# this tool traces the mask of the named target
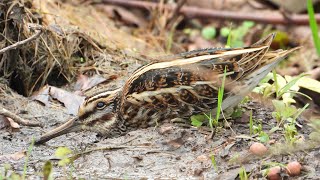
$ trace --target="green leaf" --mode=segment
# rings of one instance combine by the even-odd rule
[[[231,29],[227,27],[224,27],[220,29],[220,32],[221,36],[225,37],[229,37],[227,36],[231,33]]]
[[[210,26],[211,27],[206,27],[202,29],[202,33],[201,31],[202,37],[203,37],[208,40],[213,39],[216,35],[216,30],[215,28]]]
[[[67,165],[72,161],[68,158],[63,158],[65,159],[61,159],[58,163],[59,166],[66,166]]]
[[[296,102],[293,98],[289,97],[283,97],[283,100],[282,100],[285,104],[289,105],[290,104],[296,103]],[[287,94],[287,93],[286,92],[286,94]]]
[[[262,83],[266,83],[273,78],[273,74],[272,73],[268,73],[267,76],[266,76],[259,82]]]
[[[307,75],[308,74],[301,74],[297,77],[296,77],[289,82],[284,85],[279,91],[278,97],[279,95],[279,97],[281,96],[285,93],[289,91],[288,90],[298,82],[298,80]]]
[[[72,152],[69,148],[65,147],[58,147],[56,151],[55,152],[55,156],[59,158],[63,158],[71,154]]]
[[[279,113],[282,114],[281,112],[284,111],[285,107],[285,103],[283,101],[277,100],[272,100],[272,103],[275,108],[276,112],[280,112]]]
[[[254,26],[255,23],[252,21],[245,21],[242,23],[242,27],[243,26],[247,28],[250,28]]]
[[[248,175],[245,168],[243,166],[240,168],[239,175],[240,180],[248,180]]]
[[[298,118],[303,111],[309,106],[309,103],[307,103],[303,108],[299,109],[295,116],[293,118],[294,121]]]
[[[242,115],[243,113],[241,108],[236,108],[234,112],[233,110],[233,113],[231,115],[232,118],[237,118],[242,117]]]
[[[268,134],[262,131],[261,131],[259,135],[260,136],[256,138],[260,141],[260,142],[265,143],[269,141],[269,137]]]
[[[50,176],[52,173],[52,165],[50,161],[46,161],[46,162],[43,168],[43,175],[45,180],[47,180],[51,179]]]
[[[279,91],[278,90],[278,94],[284,86],[285,87],[287,84],[287,82],[285,78],[278,74],[276,74],[277,83]]]
[[[281,114],[281,116],[285,119],[286,119],[293,116],[297,111],[297,109],[293,106],[286,106],[283,110]]]
[[[196,127],[201,127],[203,123],[203,122],[199,120],[196,116],[192,116],[191,119],[191,124]]]
[[[232,47],[242,47],[244,44],[243,40],[234,40],[232,43]]]
[[[278,126],[276,126],[274,127],[270,130],[269,129],[269,134],[271,134],[279,130],[281,130],[283,129]]]
[[[260,124],[258,125],[253,125],[253,129],[254,133],[255,134],[259,133],[259,135],[262,130],[262,125]]]
[[[297,83],[297,85],[300,87],[304,87],[302,88],[308,89],[312,91],[317,92],[319,95],[320,93],[320,81],[318,81],[309,77],[304,77],[300,79],[299,79]]]

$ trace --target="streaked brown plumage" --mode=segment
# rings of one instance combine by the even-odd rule
[[[41,137],[37,142],[42,143],[66,133],[82,130],[87,130],[99,133],[108,137],[112,137],[122,135],[129,131],[139,128],[146,128],[167,119],[180,118],[188,118],[192,115],[209,111],[216,108],[218,88],[220,87],[225,68],[226,70],[225,92],[222,107],[224,109],[237,105],[245,95],[249,93],[259,82],[263,78],[284,58],[296,49],[286,50],[269,51],[270,45],[274,37],[274,33],[256,43],[248,47],[242,48],[221,48],[203,49],[180,54],[166,58],[165,62],[152,63],[139,68],[129,78],[123,87],[112,91],[108,91],[88,97],[79,109],[78,117],[70,120],[63,125],[49,132]]]

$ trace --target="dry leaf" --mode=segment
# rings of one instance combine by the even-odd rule
[[[4,128],[10,125],[13,129],[14,128],[19,129],[20,127],[20,125],[12,120],[11,118],[3,116],[4,115],[0,115],[0,129]]]
[[[55,99],[64,104],[65,108],[66,107],[69,114],[76,115],[78,112],[79,107],[83,102],[85,98],[86,97],[80,96],[75,94],[56,87],[51,87],[50,90],[50,96]]]
[[[13,154],[1,155],[0,157],[0,161],[5,161],[12,160],[16,161],[26,156],[26,151],[20,151],[22,152],[17,152]]]
[[[125,24],[130,25],[134,25],[140,27],[144,27],[146,24],[145,20],[142,18],[136,15],[136,13],[132,13],[132,10],[128,10],[124,8],[117,6],[107,5],[109,6],[97,6],[100,10],[104,11],[108,16],[114,19],[118,19],[122,21]]]
[[[42,103],[46,106],[50,107],[50,103],[52,102],[52,99],[54,99],[60,102],[66,107],[69,114],[75,115],[78,113],[78,109],[79,107],[83,102],[85,98],[86,97],[80,96],[62,89],[50,86],[46,86],[39,91],[38,91],[36,95],[32,96],[32,100],[36,100]]]
[[[82,75],[79,75],[76,83],[74,89],[76,91],[85,91],[92,88],[93,87],[97,85],[106,81],[107,81],[107,79],[99,75],[95,75],[91,77],[86,76],[87,75]]]
[[[18,123],[14,122],[14,120],[8,117],[7,118],[10,123],[10,126],[13,128],[19,129],[20,127],[20,125]]]
[[[42,103],[46,106],[50,106],[50,101],[49,90],[50,86],[47,85],[41,88],[41,89],[34,93],[35,94],[30,97],[32,98],[30,99],[35,100],[39,102]]]

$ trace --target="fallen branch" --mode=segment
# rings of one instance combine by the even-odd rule
[[[38,30],[37,33],[36,33],[28,38],[24,40],[20,41],[19,41],[15,43],[0,50],[0,54],[1,54],[12,49],[14,49],[22,45],[32,41],[36,39],[42,34],[42,30]]]
[[[247,20],[254,21],[259,23],[272,24],[279,24],[290,25],[288,24],[297,25],[309,25],[309,19],[308,15],[288,15],[284,16],[284,15],[278,12],[274,12],[271,16],[267,16],[262,13],[250,13],[252,12],[247,13],[230,11],[226,11],[207,9],[203,8],[183,6],[179,12],[185,16],[191,18],[208,18],[228,20],[238,21],[242,21]],[[117,5],[134,8],[153,9],[158,7],[158,3],[149,2],[132,0],[128,1],[129,0],[101,0],[92,3],[95,4],[103,3]],[[163,7],[172,11],[176,8],[174,6],[166,5]],[[320,16],[318,13],[315,18],[317,22],[320,22]]]
[[[0,107],[0,114],[6,117],[9,117],[10,118],[15,122],[22,125],[29,126],[35,126],[42,127],[42,124],[41,123],[28,121],[20,117],[6,109],[2,107]]]

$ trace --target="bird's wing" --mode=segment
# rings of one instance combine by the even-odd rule
[[[131,77],[127,81],[123,89],[122,94],[121,103],[139,107],[148,107],[156,109],[164,109],[170,107],[178,107],[184,105],[193,106],[196,113],[214,108],[216,105],[218,90],[221,85],[223,76],[225,71],[226,78],[225,83],[226,86],[224,98],[226,98],[232,94],[232,86],[236,83],[238,79],[245,75],[245,73],[256,66],[267,51],[273,38],[273,34],[249,47],[241,48],[231,48],[225,49],[221,48],[211,49],[205,49],[201,51],[192,51],[189,55],[186,53],[174,56],[177,58],[170,61],[150,64],[142,67],[135,71]],[[126,111],[125,105],[121,111]]]

